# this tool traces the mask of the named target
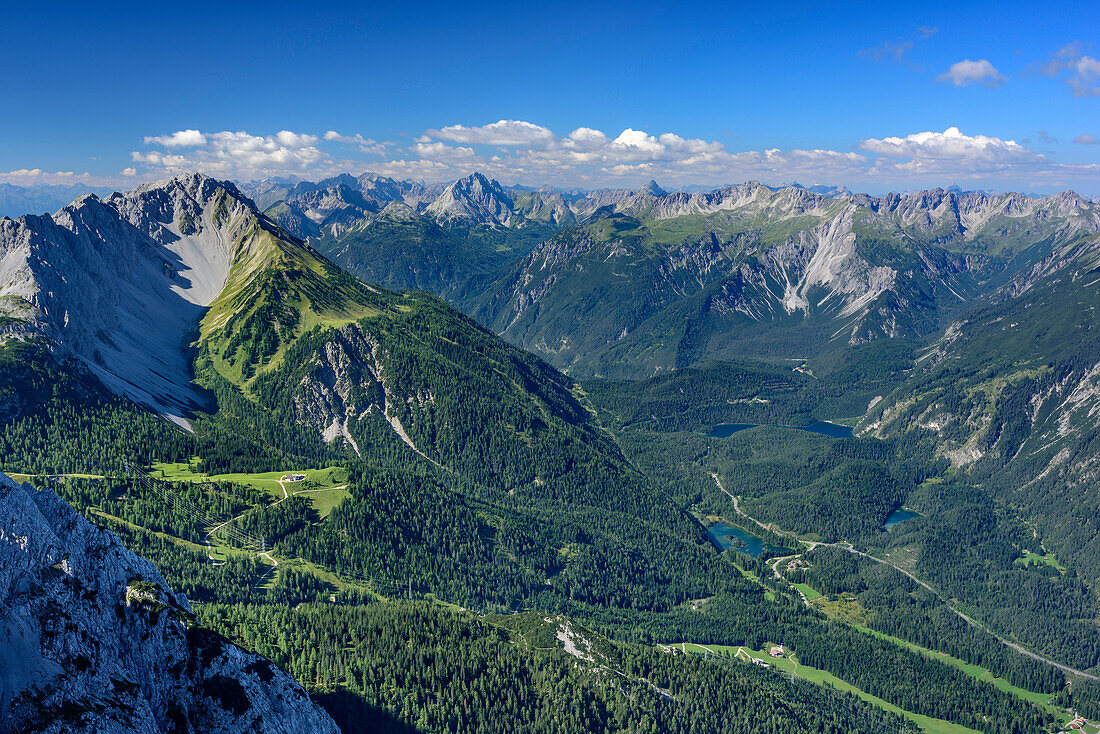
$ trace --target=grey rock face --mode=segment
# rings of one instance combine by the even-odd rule
[[[126,549],[116,536],[89,523],[52,492],[18,484],[0,473],[0,734],[19,732],[222,732],[338,732],[332,720],[289,675],[259,656],[241,650],[217,634],[191,625],[188,599],[172,591],[154,566]]]
[[[428,206],[426,211],[441,220],[456,219],[507,226],[512,222],[514,204],[498,183],[487,179],[478,172],[449,185],[441,196]]]

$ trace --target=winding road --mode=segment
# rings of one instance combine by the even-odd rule
[[[739,507],[739,499],[721,485],[717,472],[710,472],[717,487],[732,500],[734,511],[764,529],[800,543],[810,550],[820,546],[838,548],[878,563],[886,565],[901,573],[933,594],[957,615],[970,625],[982,630],[1006,646],[1033,659],[1046,663],[1060,670],[1089,680],[1098,681],[1100,677],[1068,666],[1036,653],[1002,637],[984,625],[955,608],[953,604],[937,590],[910,572],[888,561],[858,550],[847,542],[829,543],[802,540],[793,533],[765,524],[750,516]],[[776,578],[783,578],[778,570],[779,559],[771,566]],[[799,592],[805,604],[810,604],[803,593],[795,587]],[[788,556],[787,559],[797,556]]]
[[[278,565],[277,560],[271,556],[269,552],[263,552],[256,555],[259,557],[264,557],[271,562],[271,566],[269,570],[262,575],[260,577],[253,586],[253,590],[257,589],[263,583],[267,577],[275,571]]]

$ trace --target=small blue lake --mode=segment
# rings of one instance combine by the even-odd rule
[[[763,539],[750,533],[743,528],[724,522],[720,522],[706,527],[707,534],[719,550],[724,551],[731,548],[755,558],[759,556],[764,552],[781,553],[789,551],[791,549],[766,543]]]
[[[895,525],[910,519],[921,516],[921,514],[901,508],[900,508],[892,513],[886,520],[883,525],[883,529],[888,532],[892,530]]]
[[[825,421],[815,421],[805,426],[773,426],[775,427],[790,428],[818,434],[836,438],[853,438],[853,428]],[[765,424],[751,424],[729,423],[727,424],[719,424],[713,427],[704,436],[712,438],[727,438],[740,431]]]

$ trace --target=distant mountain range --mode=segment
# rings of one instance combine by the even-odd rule
[[[53,212],[70,203],[78,197],[88,193],[95,193],[99,195],[106,195],[111,192],[111,188],[80,185],[46,185],[22,186],[0,183],[0,217],[14,217],[31,213],[40,214]]]
[[[554,365],[581,375],[641,376],[710,359],[740,356],[798,359],[882,338],[919,338],[945,327],[951,315],[1063,245],[1100,230],[1100,208],[1068,192],[1041,200],[1015,195],[953,194],[938,190],[911,195],[827,197],[794,187],[777,191],[752,183],[704,194],[658,196],[644,190],[604,205],[589,223],[562,229],[489,284],[468,291],[458,303],[504,337],[549,359]]]
[[[921,338],[943,328],[956,314],[1063,245],[1100,230],[1100,206],[1069,192],[1048,197],[942,190],[874,197],[841,189],[773,188],[752,182],[708,192],[668,193],[653,181],[640,189],[573,192],[508,188],[475,173],[442,189],[368,176],[346,176],[280,189],[261,185],[254,196],[285,195],[267,206],[267,215],[363,279],[395,288],[421,288],[440,294],[506,338],[578,376],[644,376],[710,359],[737,356],[798,359],[884,338]]]

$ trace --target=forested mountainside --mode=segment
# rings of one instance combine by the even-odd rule
[[[948,501],[990,512],[994,540],[975,545],[979,562],[995,556],[1006,528],[988,496],[943,480],[951,462],[918,439],[888,435],[836,438],[764,425],[726,437],[702,435],[714,421],[790,425],[855,415],[914,376],[917,340],[879,339],[791,364],[710,362],[646,380],[578,382],[424,292],[395,292],[357,280],[261,212],[235,187],[196,174],[102,199],[85,198],[54,216],[0,220],[4,315],[0,365],[0,467],[55,491],[89,519],[110,529],[189,597],[202,624],[272,659],[290,671],[345,730],[440,731],[576,731],[688,731],[704,725],[731,733],[783,727],[810,731],[953,730],[1038,732],[1095,700],[1085,671],[1096,665],[1086,614],[1075,573],[1037,576],[1036,596],[1050,590],[1081,633],[1082,649],[1066,656],[1065,641],[1039,625],[1008,630],[993,616],[960,628],[959,605],[986,593],[973,585],[948,598],[944,567],[908,566],[901,556],[925,548],[959,551],[977,537],[950,524]],[[471,214],[496,217],[495,232],[524,227],[521,192],[467,179],[415,207],[442,227]],[[892,560],[868,576],[875,594],[859,598],[834,577],[826,549],[842,543]],[[643,192],[604,192],[566,202],[573,218],[614,222],[599,209],[668,196],[652,185]],[[725,546],[715,528],[732,522],[768,547],[755,556]],[[881,522],[907,502],[925,514],[901,532],[882,533]],[[821,602],[790,582],[815,569],[832,584]],[[1081,669],[1065,670],[1007,647],[996,632]],[[1036,609],[1020,603],[1020,619],[1033,623]],[[952,653],[950,660],[913,648],[915,644]],[[156,339],[112,338],[157,329]],[[849,689],[846,694],[783,676]],[[774,644],[785,647],[780,660],[765,655]]]
[[[865,435],[896,437],[918,445],[947,464],[954,481],[975,485],[1022,525],[1011,540],[1015,548],[1033,549],[1039,556],[1049,554],[1072,568],[1070,573],[1095,590],[1100,552],[1095,527],[1098,510],[1095,482],[1098,465],[1097,397],[1100,393],[1100,348],[1095,311],[1100,303],[1100,241],[1094,235],[1070,242],[1005,285],[990,304],[949,325],[942,336],[921,352],[909,378],[875,405],[862,420],[858,430]],[[1094,592],[1081,590],[1077,624],[1087,636],[1095,618]],[[991,617],[1004,615],[1011,606],[993,592],[976,603]],[[977,569],[965,583],[993,584]]]

